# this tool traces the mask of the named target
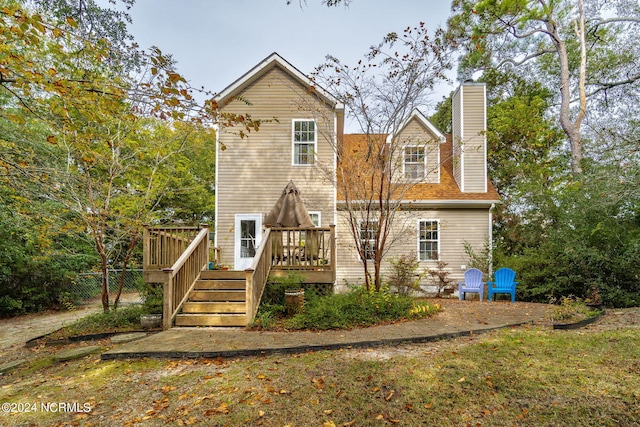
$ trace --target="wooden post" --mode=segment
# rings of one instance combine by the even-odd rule
[[[165,279],[163,287],[163,330],[168,330],[171,328],[173,311],[173,269],[167,268],[162,270],[165,274]]]
[[[246,320],[247,326],[253,319],[254,314],[253,311],[253,278],[255,270],[251,269],[245,269],[246,286],[245,290],[246,296]]]
[[[148,269],[150,264],[150,235],[148,225],[145,224],[143,230],[143,271]]]
[[[331,259],[332,279],[335,283],[336,277],[336,267],[337,269],[336,262],[336,249],[335,228],[336,226],[332,224],[331,226],[330,224],[330,241]]]

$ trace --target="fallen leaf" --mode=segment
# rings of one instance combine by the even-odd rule
[[[335,423],[332,421],[328,421],[323,423],[323,427],[336,427]]]
[[[390,401],[393,396],[394,396],[395,392],[393,389],[385,398],[385,401]]]
[[[351,426],[355,425],[356,421],[354,418],[352,421],[344,423],[343,426],[344,427],[353,427]]]
[[[460,383],[465,381],[466,379],[467,378],[463,377],[461,378],[456,382]]]
[[[204,412],[205,416],[210,416],[214,414],[219,413],[228,414],[230,411],[227,403],[226,402],[222,402],[218,407],[214,409],[210,409]]]
[[[327,415],[331,415],[333,412],[333,410],[329,409],[331,410],[324,410],[324,414]]]
[[[264,411],[260,410],[258,414],[260,418],[264,417],[265,413]]]
[[[384,419],[384,416],[381,414],[377,416],[376,419],[376,420],[380,420]]]

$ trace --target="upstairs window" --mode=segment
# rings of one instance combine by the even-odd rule
[[[420,220],[418,227],[418,237],[419,259],[421,261],[437,261],[439,258],[440,233],[439,232],[439,221],[435,220]]]
[[[313,165],[315,162],[315,157],[317,138],[316,123],[312,120],[293,120],[293,165]]]
[[[403,168],[405,180],[419,181],[425,179],[425,162],[426,158],[425,153],[425,148],[416,146],[404,146]]]
[[[375,255],[375,242],[376,236],[378,229],[378,221],[372,220],[366,222],[361,220],[358,224],[359,228],[359,235],[361,243],[361,246],[364,250],[365,260],[370,260],[374,259]]]

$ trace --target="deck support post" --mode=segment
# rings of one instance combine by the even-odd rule
[[[164,331],[171,329],[172,318],[173,308],[173,271],[170,267],[163,270],[166,279],[163,285],[163,308],[162,327]]]

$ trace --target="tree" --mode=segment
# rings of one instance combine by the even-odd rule
[[[386,136],[393,136],[416,108],[427,103],[427,97],[437,81],[445,79],[444,73],[450,66],[447,45],[442,42],[441,33],[437,31],[434,37],[429,36],[424,22],[414,27],[409,27],[402,34],[389,33],[380,44],[373,46],[363,60],[352,66],[343,63],[337,58],[328,55],[326,62],[318,67],[313,77],[317,83],[335,95],[346,106],[347,120],[353,120],[361,130],[362,136],[358,149],[351,152],[344,152],[341,147],[336,147],[339,161],[335,185],[345,204],[344,216],[347,220],[355,246],[362,260],[371,259],[373,266],[372,273],[367,261],[362,261],[367,289],[372,285],[377,292],[381,286],[381,261],[393,243],[392,230],[400,226],[395,219],[403,197],[419,180],[409,182],[397,179],[401,174],[403,143],[397,139],[397,134],[389,143]],[[414,141],[414,143],[427,145],[430,141]]]
[[[182,181],[169,174],[176,171],[178,161],[184,162],[188,146],[198,134],[200,142],[211,141],[211,132],[203,127],[215,120],[242,124],[246,132],[257,130],[259,123],[246,115],[217,115],[215,103],[197,104],[186,80],[177,71],[173,60],[155,47],[149,53],[139,52],[139,61],[130,61],[129,50],[110,43],[109,39],[90,32],[96,22],[86,18],[97,12],[93,1],[60,1],[56,5],[74,4],[91,6],[90,10],[77,10],[78,20],[63,10],[56,10],[56,17],[31,11],[16,1],[9,1],[0,11],[0,33],[7,48],[0,50],[0,96],[7,100],[0,110],[0,119],[20,125],[35,123],[41,129],[39,141],[8,140],[2,146],[0,164],[6,171],[4,185],[24,188],[19,184],[26,176],[31,192],[40,192],[68,209],[91,236],[103,270],[102,301],[105,312],[110,308],[106,270],[112,262],[122,262],[125,267],[138,243],[143,222],[158,218],[156,212],[170,185],[183,185]],[[49,155],[36,156],[30,145]],[[112,22],[113,15],[107,14],[104,23]],[[123,247],[119,261],[112,258]]]
[[[461,75],[468,75],[477,70],[500,69],[523,69],[520,74],[547,83],[548,87],[559,94],[559,107],[556,115],[570,145],[572,171],[576,174],[582,173],[583,145],[583,123],[588,112],[597,103],[605,102],[609,94],[622,89],[637,92],[640,75],[634,60],[640,53],[640,44],[634,35],[640,27],[640,7],[637,2],[625,0],[591,2],[585,7],[582,0],[576,3],[565,0],[480,0],[454,0],[452,8],[455,14],[448,22],[448,36],[459,44],[463,52],[460,68]]]

